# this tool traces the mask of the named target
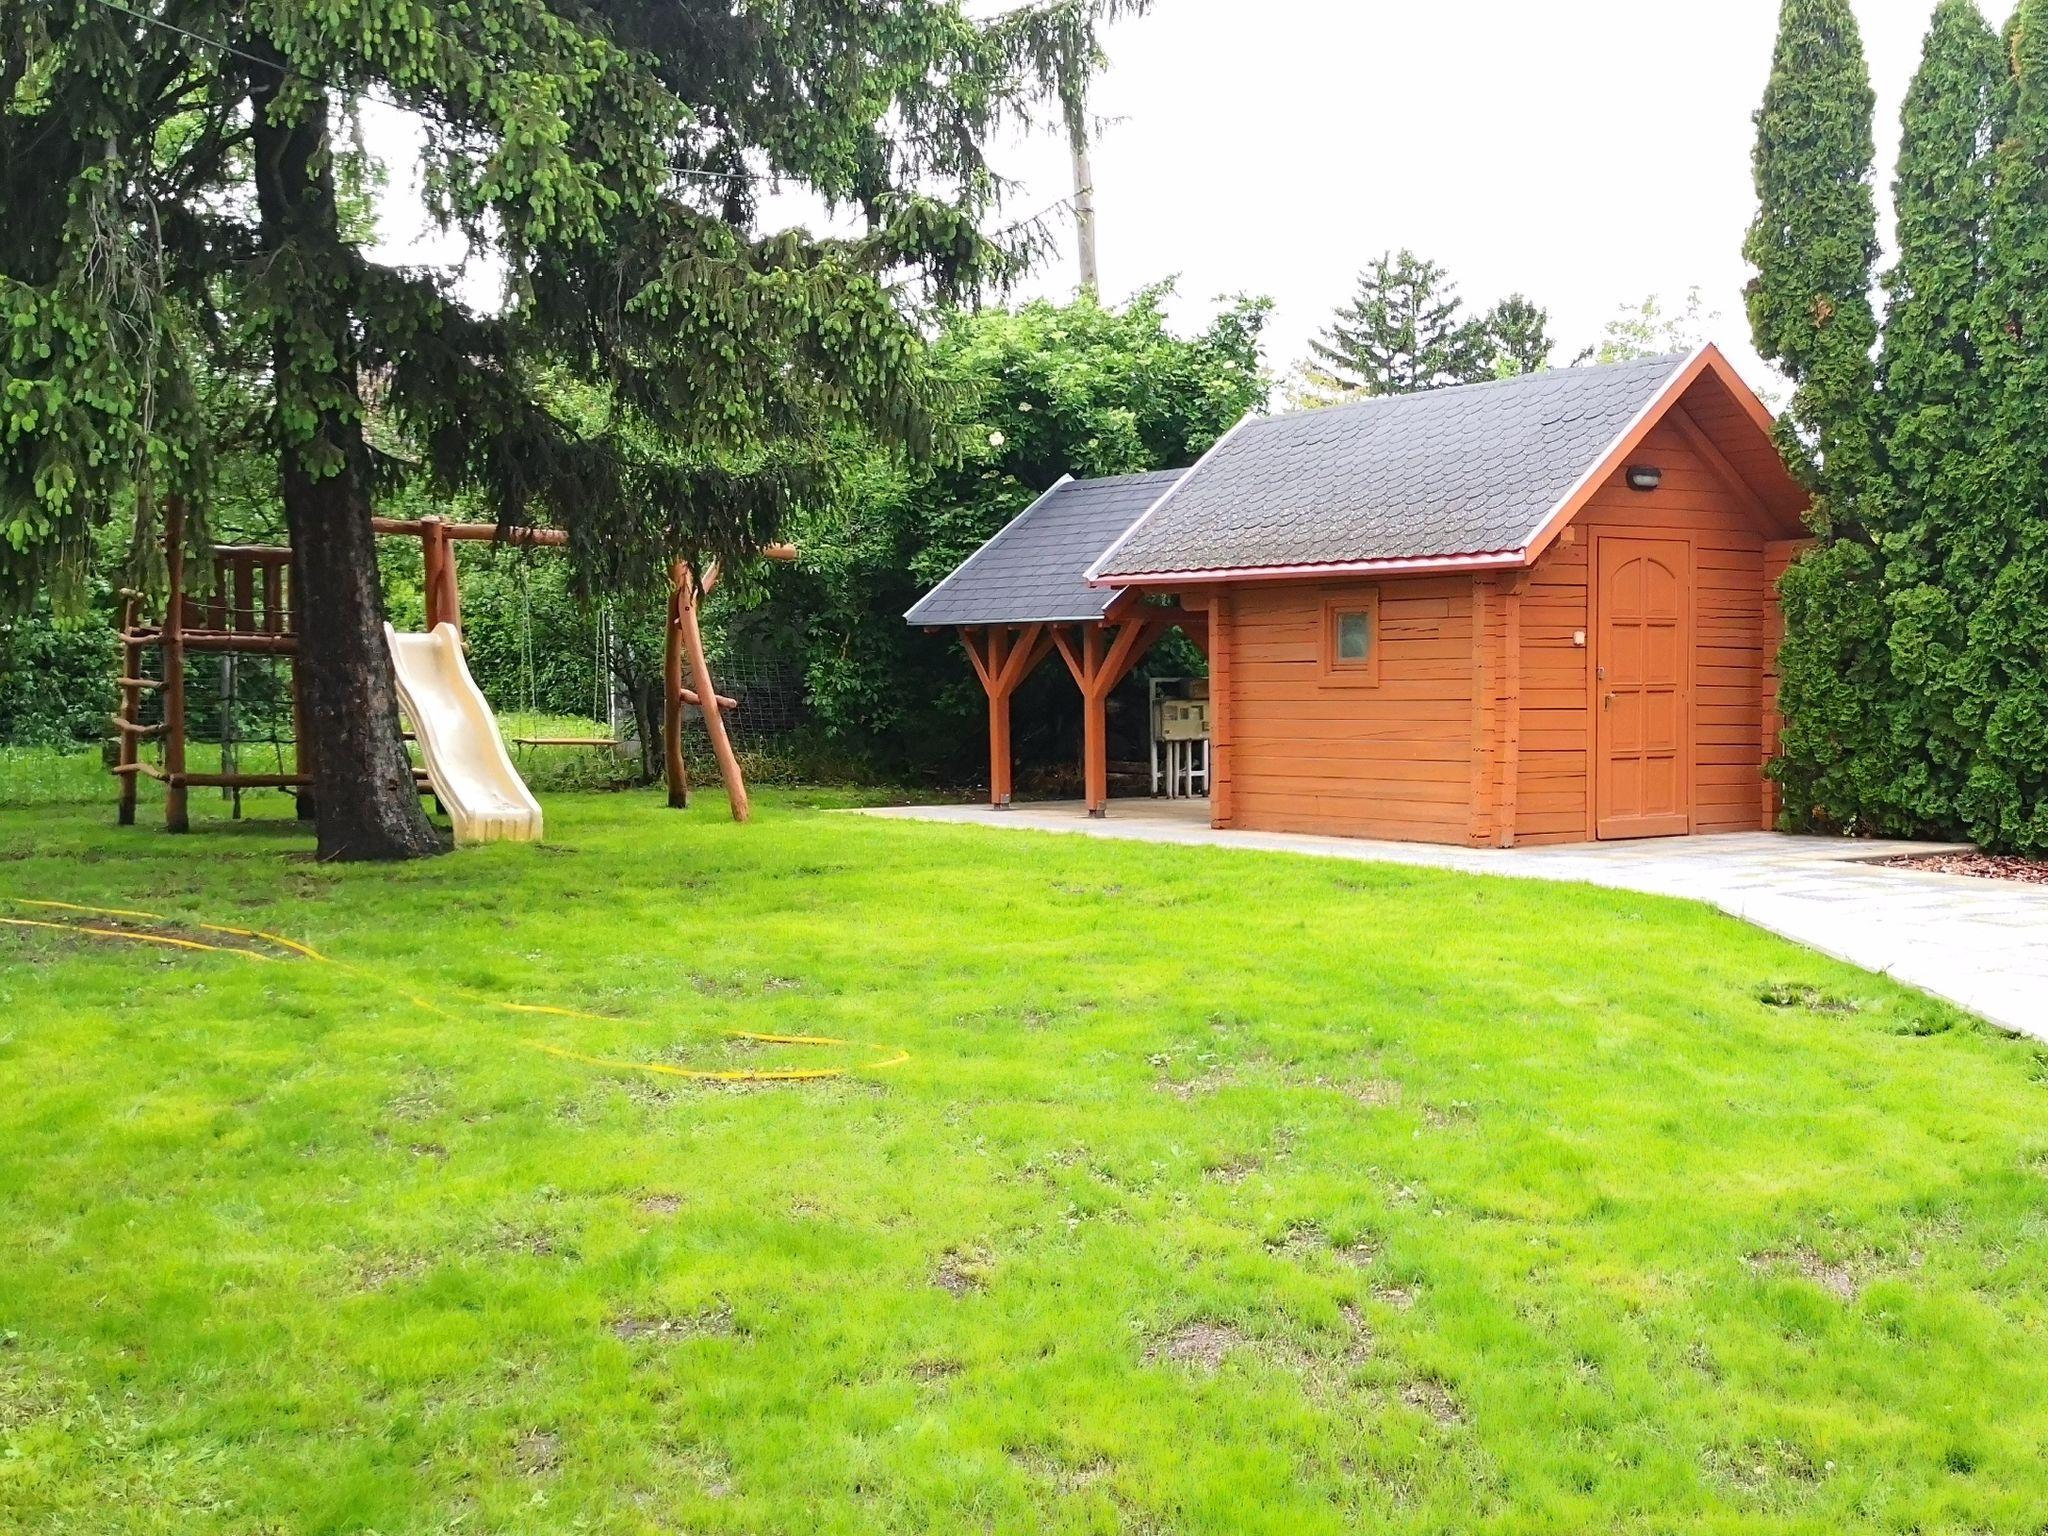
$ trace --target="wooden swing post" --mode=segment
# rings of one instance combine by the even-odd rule
[[[673,629],[687,658],[700,712],[727,793],[733,820],[746,823],[752,811],[740,765],[731,744],[704,649],[698,614],[699,600],[719,578],[715,564],[708,568],[701,585],[687,561],[677,561],[671,568]],[[680,723],[684,704],[680,677],[670,695],[670,714],[676,722],[674,735],[680,748]]]
[[[683,752],[684,706],[699,707],[735,821],[744,822],[750,818],[750,804],[743,773],[723,718],[738,702],[716,692],[701,634],[699,604],[717,585],[721,573],[715,560],[707,565],[700,577],[685,560],[676,560],[671,566],[664,686],[664,738],[669,806],[687,808],[689,788]],[[798,558],[794,544],[765,545],[759,552],[762,558],[786,564]]]
[[[683,749],[684,638],[683,629],[683,590],[682,577],[687,568],[679,560],[671,567],[671,583],[668,607],[664,677],[664,744],[669,807],[679,809],[687,808],[689,801],[689,785]]]
[[[168,597],[161,632],[161,655],[164,683],[164,755],[166,827],[173,833],[189,832],[189,809],[186,779],[186,706],[183,632],[186,602],[184,592],[184,507],[181,499],[171,497],[165,504],[164,518]]]

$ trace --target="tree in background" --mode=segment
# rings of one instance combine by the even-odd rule
[[[1770,80],[1758,115],[1753,168],[1760,208],[1743,247],[1755,274],[1745,293],[1757,351],[1791,378],[1795,391],[1781,424],[1781,446],[1824,500],[1818,518],[1824,526],[1838,515],[1852,528],[1876,467],[1872,439],[1874,352],[1878,331],[1870,294],[1879,245],[1872,185],[1874,100],[1858,30],[1848,0],[1784,0]]]
[[[2004,49],[1972,0],[1941,0],[1902,110],[1902,137],[1894,188],[1898,260],[1884,278],[1888,299],[1880,364],[1879,427],[1889,472],[1873,501],[1872,522],[1880,529],[1894,699],[1887,702],[1898,776],[1888,796],[1908,829],[1955,824],[1981,720],[1962,684],[1960,659],[1967,645],[1966,609],[1988,573],[1950,562],[1959,540],[1980,515],[1976,445],[1990,418],[1982,360],[1980,291],[1988,257],[1992,157],[2007,74]]]
[[[1341,393],[1368,396],[1410,393],[1492,377],[1492,355],[1483,328],[1466,316],[1454,282],[1443,267],[1406,249],[1384,254],[1358,276],[1354,298],[1339,309],[1322,336],[1311,343],[1312,367]]]
[[[1113,309],[1085,292],[1070,304],[1032,303],[1018,310],[954,315],[932,346],[932,367],[954,396],[950,434],[965,447],[957,457],[912,466],[857,439],[842,439],[842,494],[798,522],[801,563],[756,576],[754,620],[760,630],[795,635],[813,716],[837,750],[862,757],[871,773],[930,776],[967,771],[977,762],[982,700],[953,635],[916,633],[902,622],[907,608],[1065,473],[1083,478],[1187,466],[1246,413],[1264,406],[1269,389],[1257,356],[1268,301],[1237,299],[1199,334],[1185,339],[1168,330],[1161,286]],[[1048,674],[1018,704],[1018,752],[1025,761],[1055,751],[1048,727],[1071,700],[1072,686]]]
[[[1481,323],[1491,354],[1492,376],[1506,378],[1547,370],[1556,344],[1549,331],[1549,313],[1521,294],[1511,294],[1495,305]]]
[[[837,427],[917,450],[933,428],[918,338],[883,278],[922,271],[942,297],[1012,270],[1013,257],[977,233],[994,191],[980,145],[1029,90],[1014,61],[1035,7],[983,28],[951,0],[863,8],[825,0],[736,8],[722,0],[427,0],[395,10],[370,0],[304,6],[162,0],[0,0],[0,606],[20,612],[44,590],[74,608],[83,601],[95,530],[116,506],[134,507],[144,545],[165,498],[188,500],[193,551],[208,543],[211,443],[199,376],[239,371],[259,397],[298,571],[298,618],[323,857],[409,857],[436,849],[399,736],[369,515],[384,463],[365,433],[364,380],[381,381],[392,421],[440,488],[478,492],[499,519],[560,521],[586,586],[607,590],[649,585],[673,554],[744,554],[830,478],[820,447]],[[366,95],[418,114],[432,212],[506,267],[512,299],[498,314],[467,308],[445,276],[374,262],[345,226],[351,147],[333,128]],[[864,215],[863,235],[834,242],[753,230],[762,177],[792,180]],[[566,369],[613,399],[616,429],[579,431],[551,412],[541,379]],[[634,455],[631,439],[652,432],[675,446],[659,461]]]
[[[1873,438],[1876,322],[1870,295],[1878,244],[1872,187],[1874,99],[1855,21],[1847,0],[1784,0],[1770,78],[1758,119],[1753,171],[1760,207],[1743,249],[1755,272],[1746,294],[1756,350],[1785,373],[1795,389],[1776,433],[1786,460],[1815,492],[1810,521],[1821,541],[1780,582],[1788,633],[1780,658],[1785,729],[1781,774],[1791,815],[1854,806],[1857,818],[1883,826],[1892,820],[1890,789],[1898,781],[1894,733],[1880,706],[1893,698],[1879,561],[1867,519],[1878,467]]]
[[[1287,403],[1294,408],[1315,408],[1358,398],[1407,393],[1540,371],[1548,366],[1555,344],[1549,333],[1549,313],[1521,294],[1509,294],[1482,317],[1471,317],[1446,269],[1405,249],[1384,254],[1359,276],[1353,299],[1340,309],[1288,384]]]
[[[1036,8],[1020,7],[1014,16],[1031,24],[1016,28],[1017,48],[1042,88],[1056,99],[1069,146],[1074,183],[1071,206],[1075,220],[1079,287],[1100,292],[1091,145],[1095,125],[1089,112],[1089,86],[1107,62],[1100,38],[1101,28],[1120,17],[1146,14],[1153,0],[1053,0]]]
[[[1956,531],[1944,564],[1945,581],[1965,618],[1966,636],[1958,670],[1961,724],[1977,744],[1960,805],[1973,838],[2029,851],[2048,850],[2048,280],[2048,0],[2021,0],[2010,27],[2010,112],[1995,154],[1983,291],[1977,329],[1988,409],[1973,444],[1972,515]]]
[[[1619,313],[1606,323],[1600,340],[1574,358],[1574,365],[1613,363],[1695,350],[1710,339],[1710,331],[1721,316],[1707,309],[1701,288],[1688,289],[1683,307],[1675,312],[1667,310],[1659,294],[1647,295],[1640,303],[1623,305]]]

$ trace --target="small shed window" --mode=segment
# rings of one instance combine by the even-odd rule
[[[1340,664],[1369,661],[1371,648],[1371,632],[1370,617],[1364,610],[1343,610],[1337,614],[1337,643],[1335,660]]]
[[[1321,672],[1325,683],[1354,686],[1376,686],[1380,676],[1379,595],[1377,589],[1365,588],[1326,601],[1323,607]]]

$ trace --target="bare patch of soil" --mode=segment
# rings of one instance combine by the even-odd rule
[[[692,1338],[733,1336],[737,1331],[730,1306],[720,1305],[706,1311],[680,1317],[665,1315],[623,1315],[614,1319],[609,1326],[614,1336],[624,1342],[672,1342]]]
[[[943,1256],[934,1274],[933,1283],[953,1297],[958,1298],[986,1289],[989,1264],[988,1257],[983,1254],[953,1250]]]
[[[1187,1323],[1154,1343],[1147,1353],[1148,1362],[1165,1361],[1193,1366],[1204,1371],[1216,1370],[1232,1351],[1246,1347],[1249,1341],[1243,1333],[1230,1325],[1207,1321]]]
[[[1219,1183],[1229,1186],[1241,1184],[1246,1178],[1263,1166],[1263,1158],[1253,1154],[1241,1154],[1221,1164],[1210,1167],[1207,1171],[1207,1176]]]
[[[1789,1268],[1843,1302],[1853,1300],[1860,1291],[1863,1278],[1854,1266],[1846,1262],[1828,1260],[1803,1244],[1794,1244],[1784,1248],[1763,1250],[1745,1257],[1745,1264],[1753,1270],[1762,1273]]]
[[[365,1261],[357,1270],[357,1283],[362,1290],[375,1291],[397,1282],[414,1279],[425,1272],[430,1262],[425,1256],[408,1254],[385,1254]]]
[[[1455,1426],[1467,1422],[1467,1416],[1448,1385],[1434,1377],[1426,1376],[1405,1383],[1401,1393],[1402,1399],[1409,1406],[1427,1414],[1440,1425]]]
[[[1012,1460],[1030,1477],[1063,1495],[1078,1493],[1100,1482],[1111,1473],[1114,1464],[1099,1456],[1078,1463],[1065,1460],[1054,1453],[1035,1448],[1011,1451]]]
[[[561,1442],[559,1436],[549,1431],[535,1430],[522,1435],[513,1446],[514,1461],[521,1474],[530,1477],[544,1476],[558,1470],[561,1458]]]
[[[1757,992],[1757,1000],[1770,1008],[1795,1009],[1826,1014],[1850,1014],[1860,1011],[1860,1005],[1851,1000],[1839,997],[1811,984],[1794,982],[1779,982],[1766,985]]]

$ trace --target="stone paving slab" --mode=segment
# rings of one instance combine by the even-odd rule
[[[2001,1026],[2048,1042],[2048,886],[1890,867],[1873,862],[1894,855],[1951,851],[1956,845],[1749,833],[1510,849],[1479,849],[1315,835],[1212,830],[1203,801],[1124,801],[1103,818],[1090,819],[1079,802],[1028,803],[999,812],[976,804],[874,808],[861,813],[889,818],[1033,830],[1158,843],[1257,849],[1511,877],[1583,882],[1618,889],[1699,900],[1781,936],[1948,1000]]]

